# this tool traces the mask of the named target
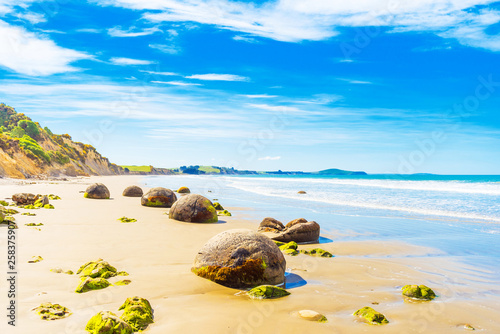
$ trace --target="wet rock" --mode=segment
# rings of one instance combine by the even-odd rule
[[[373,308],[369,307],[363,307],[355,312],[354,315],[364,318],[365,320],[371,324],[380,325],[389,323],[389,322],[383,314],[376,311]]]
[[[95,278],[87,277],[82,277],[81,281],[77,288],[76,288],[75,292],[80,293],[84,293],[92,290],[96,290],[103,289],[111,285],[107,279],[99,277]]]
[[[211,201],[201,195],[193,194],[189,194],[179,199],[172,207],[169,212],[169,218],[185,222],[208,223],[213,223],[218,221],[217,212],[213,206]]]
[[[403,296],[416,299],[423,300],[433,300],[436,296],[433,290],[424,285],[407,285],[402,288],[402,292]]]
[[[107,311],[101,311],[90,319],[86,326],[86,330],[92,334],[132,334],[134,331],[130,325],[118,317],[114,313]]]
[[[86,188],[84,195],[85,198],[96,199],[109,199],[110,197],[110,193],[108,189],[104,184],[100,183],[95,183]]]
[[[177,191],[177,193],[184,194],[189,193],[191,192],[189,188],[187,187],[180,187]]]
[[[71,314],[70,310],[65,307],[58,304],[47,303],[43,303],[38,307],[33,309],[41,318],[43,320],[55,320],[62,319],[67,317]]]
[[[298,312],[298,313],[300,317],[306,320],[318,322],[327,322],[327,318],[323,315],[315,311],[311,310],[302,310]]]
[[[255,287],[264,284],[276,285],[284,282],[284,278],[286,263],[284,256],[275,243],[268,238],[258,233],[249,230],[241,229],[224,231],[210,239],[202,248],[198,253],[195,259],[192,271],[197,275],[228,287],[239,288]]]
[[[290,293],[286,290],[282,288],[271,285],[263,285],[256,287],[247,292],[247,295],[254,299],[274,299],[284,297],[290,295]]]
[[[219,202],[215,202],[214,201],[213,206],[216,210],[224,210],[224,209],[220,203]]]
[[[122,194],[123,196],[128,197],[142,197],[143,195],[143,190],[139,187],[134,185],[126,188],[124,190]]]
[[[224,210],[217,213],[220,216],[232,216],[232,215],[228,210]]]
[[[294,241],[300,243],[312,242],[316,242],[319,238],[320,232],[320,225],[313,221],[308,221],[302,218],[291,221],[287,224],[284,229],[275,236],[271,236],[272,239],[278,241],[287,242]]]
[[[102,278],[107,278],[117,276],[117,269],[109,264],[109,263],[101,259],[94,261],[90,261],[86,263],[79,268],[77,272],[80,276],[85,277],[87,276],[93,278],[99,277]]]
[[[301,253],[312,256],[325,257],[333,257],[333,255],[331,253],[320,248],[313,248],[315,249],[307,250],[300,250],[300,254]]]
[[[121,319],[128,323],[133,329],[135,331],[141,331],[147,328],[149,324],[153,323],[153,310],[148,300],[135,296],[137,297],[127,298],[126,302],[118,310],[125,310],[121,318]]]
[[[279,221],[273,218],[269,217],[263,219],[259,226],[258,231],[267,232],[280,232],[284,230],[285,226]]]
[[[37,199],[37,197],[35,194],[29,193],[18,193],[13,195],[12,194],[12,199],[16,205],[29,205],[29,204],[33,205]]]
[[[154,207],[166,207],[170,208],[177,200],[177,198],[175,194],[172,190],[160,187],[155,187],[157,188],[153,188],[143,195],[141,199],[141,205],[145,206]]]

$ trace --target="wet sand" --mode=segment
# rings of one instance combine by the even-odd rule
[[[500,333],[498,311],[500,304],[499,291],[493,291],[481,272],[444,255],[439,250],[414,246],[399,242],[341,242],[322,243],[320,247],[334,254],[335,258],[316,258],[305,255],[285,256],[288,270],[287,287],[292,295],[276,300],[253,301],[236,290],[221,286],[192,274],[190,269],[197,251],[213,236],[228,229],[245,228],[256,230],[259,221],[238,217],[239,208],[229,208],[234,217],[220,217],[220,223],[207,225],[187,223],[169,220],[165,209],[141,207],[139,198],[127,198],[120,195],[126,186],[134,184],[142,186],[140,176],[86,178],[52,183],[45,181],[24,185],[19,181],[0,180],[2,199],[18,192],[25,192],[60,195],[62,200],[50,201],[56,209],[24,210],[36,213],[35,217],[16,215],[18,251],[18,313],[16,329],[8,326],[6,316],[1,317],[0,329],[1,333],[85,333],[86,322],[99,311],[106,310],[121,314],[118,308],[127,297],[138,296],[149,299],[154,310],[155,322],[144,333],[417,333],[457,333],[468,332],[461,325],[467,322],[481,332]],[[76,271],[83,263],[101,257],[119,270],[127,271],[131,276],[110,278],[111,283],[121,279],[130,279],[132,283],[126,286],[111,286],[106,289],[79,294],[73,292],[80,281],[77,276],[49,272],[54,268]],[[407,303],[402,299],[400,287],[407,284],[427,284],[440,296],[432,302]],[[43,321],[31,310],[44,302],[58,303],[69,308],[73,314],[63,320]],[[370,326],[351,314],[363,306],[370,306],[386,315],[390,323],[382,326]],[[111,200],[84,200],[82,191],[92,182],[103,182],[111,191]],[[315,323],[298,318],[297,311],[310,308],[328,317],[328,323]],[[6,228],[2,225],[0,267],[6,274]],[[1,309],[7,308],[6,286],[2,283],[0,293]],[[137,218],[136,223],[121,223],[117,219],[123,216]],[[43,223],[39,230],[23,225],[28,222]],[[26,262],[37,254],[45,260],[32,264]],[[303,245],[304,250],[319,245]]]

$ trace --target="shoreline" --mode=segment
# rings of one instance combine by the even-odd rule
[[[224,223],[204,225],[172,221],[164,213],[168,209],[141,207],[139,198],[122,198],[121,193],[126,186],[134,184],[142,186],[143,176],[128,175],[71,179],[67,181],[33,180],[27,184],[1,178],[2,197],[8,197],[17,192],[52,193],[61,196],[61,201],[51,201],[55,210],[33,210],[37,217],[14,215],[19,228],[18,260],[19,271],[18,294],[18,325],[13,333],[85,333],[85,324],[96,313],[103,310],[116,311],[126,298],[137,295],[149,299],[154,310],[155,323],[149,326],[145,333],[160,333],[195,332],[202,328],[207,333],[293,333],[297,332],[332,333],[363,333],[369,331],[384,333],[464,332],[460,324],[468,323],[485,332],[500,332],[500,324],[496,318],[500,291],[491,290],[475,267],[458,262],[439,250],[400,242],[376,241],[343,241],[335,236],[322,233],[323,237],[335,240],[319,246],[335,255],[332,259],[309,257],[305,255],[285,256],[291,284],[291,296],[273,301],[253,301],[237,294],[239,290],[226,288],[192,274],[190,269],[196,253],[209,238],[225,230],[239,228],[257,229],[258,223],[247,213],[254,208],[228,208],[234,217],[220,217]],[[101,257],[118,269],[127,271],[132,284],[125,286],[112,286],[105,289],[79,294],[73,292],[79,281],[77,276],[49,272],[54,268],[77,270],[84,263]],[[400,287],[407,284],[425,284],[434,289],[440,298],[428,303],[405,303],[401,297]],[[49,301],[68,307],[74,313],[67,318],[50,322],[41,320],[31,309]],[[386,315],[391,323],[378,327],[361,323],[351,313],[364,306],[371,306]],[[103,182],[111,190],[111,200],[87,200],[80,191],[93,182]],[[304,309],[313,309],[328,317],[328,323],[313,323],[299,318],[295,313]],[[116,220],[123,216],[139,219],[136,223],[124,224]],[[28,259],[38,254],[45,259],[39,263],[27,264]],[[27,222],[45,223],[39,230],[25,226]],[[6,294],[2,287],[0,301],[6,306]],[[2,256],[0,264],[5,269],[6,256]],[[303,245],[304,249],[315,248],[315,244]],[[463,283],[477,280],[473,287]],[[3,245],[6,234],[2,233]]]

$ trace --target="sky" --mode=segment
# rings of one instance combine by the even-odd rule
[[[255,170],[294,170],[315,171],[330,168],[385,173],[500,174],[500,2],[484,0],[365,0],[351,1],[323,0],[239,1],[217,0],[105,0],[73,1],[0,0],[0,101],[11,106],[59,134],[68,133],[76,140],[94,145],[99,152],[116,164],[173,167],[184,165],[213,165]]]

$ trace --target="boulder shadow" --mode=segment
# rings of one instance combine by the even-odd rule
[[[301,287],[306,285],[308,283],[302,277],[296,274],[292,273],[285,273],[285,279],[284,288],[287,289],[291,289]]]

